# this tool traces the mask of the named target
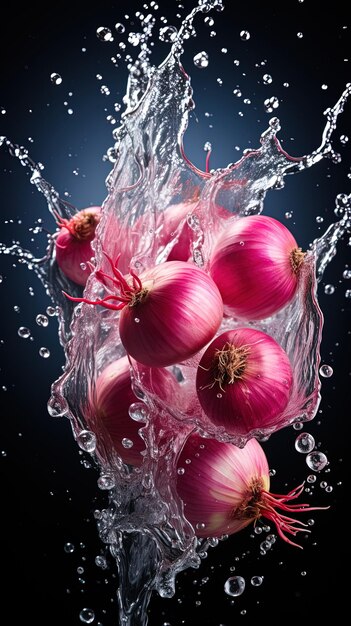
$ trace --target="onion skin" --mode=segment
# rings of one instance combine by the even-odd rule
[[[270,483],[268,462],[261,446],[255,439],[249,440],[243,449],[228,443],[223,443],[213,439],[205,439],[196,434],[191,434],[185,443],[177,462],[177,491],[184,504],[184,514],[194,528],[195,534],[199,537],[219,537],[225,534],[234,534],[263,517],[275,523],[279,536],[293,546],[302,547],[292,541],[287,535],[296,535],[299,531],[308,532],[306,524],[288,515],[300,512],[316,510],[322,507],[311,507],[307,504],[289,504],[303,492],[303,484],[292,490],[285,496],[269,493]],[[282,514],[276,509],[282,509]]]
[[[94,254],[91,243],[95,236],[96,227],[99,222],[101,214],[101,207],[91,207],[80,211],[69,220],[59,218],[58,224],[61,228],[55,240],[55,246],[56,260],[62,272],[72,281],[82,286],[86,285],[87,279],[91,272],[91,269],[88,264]],[[86,264],[86,269],[81,268],[81,264]]]
[[[229,221],[214,246],[210,261],[210,273],[220,290],[225,308],[225,313],[240,319],[259,320],[270,316],[278,311],[291,301],[297,289],[299,272],[304,256],[290,231],[276,219],[267,216],[257,215]]]
[[[93,410],[95,420],[108,434],[116,451],[125,463],[139,467],[144,459],[142,453],[145,449],[145,444],[138,432],[143,425],[130,418],[129,409],[131,404],[139,401],[132,390],[129,358],[125,356],[110,363],[97,378],[90,400],[90,414]],[[170,401],[177,393],[178,384],[175,378],[169,371],[159,368],[149,368],[141,367],[140,374],[143,382],[143,386],[148,392],[156,395],[165,402]],[[132,448],[126,448],[122,443],[123,439],[130,439],[133,443]]]
[[[197,372],[196,381],[196,388],[199,401],[204,412],[215,425],[224,427],[228,433],[239,436],[246,436],[253,431],[279,424],[279,419],[289,400],[293,379],[292,369],[287,354],[273,338],[263,332],[250,328],[238,328],[238,329],[224,332],[211,342],[202,356]],[[219,353],[229,346],[234,349],[234,357],[229,356],[230,352],[225,350],[225,355],[230,359],[239,357],[239,366],[235,360],[233,370],[236,377],[231,382],[227,373],[230,367],[220,376]]]

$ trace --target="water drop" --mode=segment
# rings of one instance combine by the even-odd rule
[[[55,307],[49,306],[46,308],[46,312],[48,316],[52,317],[56,315],[57,313]]]
[[[106,85],[102,85],[100,88],[100,91],[102,94],[107,96],[110,95],[110,91],[108,87]]]
[[[59,73],[52,73],[50,76],[51,82],[56,85],[61,85],[63,80]]]
[[[319,370],[319,374],[324,378],[330,378],[333,374],[333,368],[329,365],[325,364],[321,366]]]
[[[42,314],[38,314],[36,317],[36,322],[39,326],[46,327],[48,326],[49,321],[46,315]]]
[[[343,274],[343,278],[346,279],[351,279],[351,270],[347,269],[345,270],[344,270]]]
[[[349,289],[345,291],[345,297],[349,299],[351,298],[351,289]]]
[[[90,431],[86,430],[82,430],[78,436],[77,437],[77,442],[80,448],[85,451],[90,453],[95,451],[96,445],[96,437],[94,433]]]
[[[241,40],[246,41],[250,39],[250,35],[249,31],[245,30],[243,30],[240,32],[240,36]]]
[[[122,446],[126,449],[129,449],[133,447],[134,444],[133,441],[127,438],[123,438],[121,444],[122,442]]]
[[[67,553],[73,553],[75,548],[74,544],[69,542],[66,542],[64,546],[64,551]]]
[[[95,614],[93,610],[88,608],[84,608],[79,612],[79,617],[80,621],[86,624],[91,624],[95,619]]]
[[[316,481],[316,476],[313,474],[311,474],[307,476],[307,482],[311,484],[315,483]]]
[[[26,339],[30,337],[31,333],[31,331],[26,327],[20,327],[17,332],[18,332],[18,334],[21,338],[25,338]]]
[[[309,468],[314,471],[321,471],[328,464],[328,460],[326,456],[323,452],[315,451],[313,451],[308,454],[306,458],[306,462]]]
[[[107,569],[107,562],[105,557],[100,555],[99,555],[95,557],[95,563],[99,568],[103,569]]]
[[[234,577],[229,577],[225,583],[224,588],[225,593],[226,593],[231,596],[236,597],[242,595],[245,589],[245,580],[243,577],[239,576],[232,576]]]
[[[263,577],[261,576],[252,576],[251,581],[250,581],[253,586],[257,587],[261,585],[263,581]]]
[[[149,415],[147,409],[143,403],[132,403],[129,408],[129,416],[134,420],[138,422],[146,422]]]
[[[202,51],[195,55],[193,58],[194,65],[199,68],[205,68],[207,67],[209,63],[208,54],[204,51]]]
[[[125,31],[125,26],[121,23],[116,23],[115,26],[115,30],[120,34],[124,33]]]
[[[50,357],[50,353],[49,349],[45,347],[41,347],[39,350],[39,354],[42,358],[46,358],[45,359]]]
[[[266,85],[270,84],[274,81],[273,80],[271,75],[266,73],[266,74],[263,75],[263,84]]]
[[[179,476],[180,475],[184,475],[185,471],[185,469],[183,468],[178,468],[177,472]]]
[[[298,38],[301,39],[303,38],[303,33],[302,32],[298,32],[297,35]]]
[[[112,42],[113,40],[113,36],[111,31],[109,28],[100,26],[102,27],[100,27],[97,28],[96,33],[97,37],[102,41],[107,41]]]
[[[100,490],[108,490],[112,489],[115,485],[115,480],[113,474],[110,472],[104,472],[106,473],[101,473],[101,474],[97,481],[97,484]]]
[[[327,295],[331,295],[335,292],[335,288],[334,285],[330,284],[326,284],[328,285],[325,285],[324,292]]]
[[[140,33],[130,32],[128,36],[128,41],[131,45],[135,47],[138,46],[141,40],[142,36]]]
[[[293,211],[288,211],[286,212],[285,213],[285,218],[287,219],[291,219],[293,216]]]
[[[269,98],[267,98],[264,102],[264,107],[266,112],[268,113],[272,113],[275,109],[279,107],[279,100],[277,97],[273,96]]]
[[[298,452],[307,454],[313,450],[315,446],[315,442],[314,437],[310,434],[305,432],[298,435],[298,436],[295,441],[295,448]]]
[[[233,91],[233,94],[237,97],[241,97],[242,95],[242,93],[239,88],[235,88]]]

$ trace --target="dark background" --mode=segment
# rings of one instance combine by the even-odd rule
[[[38,327],[34,318],[51,304],[36,276],[11,258],[2,256],[0,355],[2,510],[1,566],[3,581],[1,611],[9,623],[78,626],[80,609],[87,606],[95,611],[95,624],[117,625],[114,566],[110,558],[105,572],[94,564],[95,557],[105,551],[98,537],[92,511],[104,505],[104,494],[96,488],[97,472],[74,442],[67,419],[51,419],[45,410],[51,384],[60,374],[65,359],[57,338],[57,319],[50,316],[48,328]],[[347,235],[319,287],[319,299],[325,318],[321,358],[335,369],[333,377],[322,380],[322,402],[316,419],[305,427],[329,458],[329,467],[318,475],[311,503],[332,506],[328,512],[312,513],[315,523],[302,552],[278,541],[267,555],[259,556],[260,537],[251,538],[252,528],[233,537],[210,552],[199,571],[189,570],[178,577],[177,594],[171,601],[154,597],[150,605],[150,625],[229,626],[237,622],[279,624],[288,618],[315,622],[346,609],[347,597],[349,536],[344,485],[346,481],[350,407],[349,324],[350,300],[344,296],[351,283],[342,276],[350,257]],[[286,150],[297,157],[318,147],[325,123],[324,110],[335,103],[350,78],[348,19],[339,0],[326,9],[311,1],[265,2],[254,0],[241,4],[227,1],[224,13],[210,12],[215,21],[213,28],[203,24],[203,16],[196,21],[198,37],[187,41],[183,64],[191,76],[196,105],[185,139],[186,154],[197,166],[204,167],[204,142],[212,141],[211,167],[220,167],[239,158],[244,147],[259,147],[259,137],[273,114],[265,113],[263,100],[277,95],[281,106],[274,111],[283,124],[279,136]],[[104,180],[112,166],[101,158],[112,143],[112,126],[105,117],[115,115],[114,102],[122,104],[127,74],[123,59],[116,68],[110,60],[120,40],[126,42],[129,55],[136,50],[114,31],[115,22],[124,22],[127,32],[139,29],[135,11],[144,11],[141,2],[99,2],[96,7],[65,1],[52,5],[9,6],[0,37],[1,68],[0,105],[0,133],[29,148],[31,157],[45,165],[44,175],[62,195],[79,208],[102,202],[106,194]],[[351,140],[343,145],[340,135],[350,135],[351,107],[349,102],[335,132],[334,145],[344,159],[337,166],[326,160],[301,174],[286,178],[285,189],[267,194],[265,211],[286,223],[304,248],[334,220],[335,194],[350,192]],[[16,239],[39,255],[45,250],[46,236],[28,231],[39,224],[52,233],[56,226],[23,167],[2,150],[0,154],[0,184],[1,194],[0,241],[9,244]],[[303,457],[294,450],[295,430],[291,428],[278,432],[264,447],[276,472],[271,489],[277,492],[300,483],[309,473]],[[246,592],[232,603],[222,588],[232,569],[246,578]],[[168,17],[170,24],[179,25],[177,3],[160,0],[157,14]],[[209,53],[210,63],[205,71],[194,67],[192,57],[203,49]],[[107,25],[115,33],[114,43],[98,41],[96,28]],[[162,60],[169,46],[160,42],[154,48],[154,64]],[[33,340],[20,338],[16,332],[21,325],[31,329]],[[254,588],[249,582],[252,575],[264,576],[262,587]],[[64,81],[58,87],[49,80],[52,72],[60,73]],[[273,82],[264,86],[262,79],[264,73],[272,74]],[[38,353],[43,345],[51,351],[46,360]],[[239,32],[248,29],[251,39],[242,42]],[[329,494],[319,485],[322,480],[334,488]],[[101,95],[100,85],[108,85],[111,96]],[[332,295],[323,293],[328,283],[336,288]],[[68,554],[63,547],[70,541],[75,550]],[[238,86],[243,93],[240,99],[231,93]],[[286,221],[285,212],[292,212],[292,218]]]

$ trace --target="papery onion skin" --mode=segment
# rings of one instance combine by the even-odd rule
[[[223,443],[213,439],[203,438],[196,434],[190,434],[177,460],[177,491],[184,505],[184,515],[194,528],[195,534],[199,537],[219,537],[226,534],[231,535],[263,517],[275,523],[279,536],[287,542],[298,547],[287,535],[296,535],[299,531],[308,532],[306,524],[289,516],[300,512],[316,510],[322,507],[311,507],[307,504],[289,504],[303,492],[303,484],[285,495],[277,495],[269,492],[270,485],[269,468],[266,456],[260,444],[254,439],[249,440],[243,449],[228,443]]]
[[[94,254],[91,243],[95,236],[95,231],[101,216],[101,207],[91,207],[80,211],[69,220],[65,219],[59,218],[58,223],[60,227],[60,231],[55,239],[55,252],[56,260],[61,270],[67,277],[78,285],[85,286],[91,270],[88,264]],[[86,266],[84,269],[81,264]]]
[[[138,399],[134,393],[131,382],[131,367],[128,357],[124,356],[117,360],[111,362],[98,376],[90,394],[90,406],[89,413],[93,413],[95,424],[107,432],[115,449],[124,463],[139,467],[144,459],[142,453],[145,449],[145,444],[137,431],[144,425],[130,418],[129,409],[132,403],[138,402]],[[143,367],[139,370],[143,386],[149,394],[154,394],[165,402],[170,402],[177,394],[179,385],[171,372],[160,368],[149,368]],[[129,448],[124,446],[122,442],[123,438],[133,442],[133,446]]]
[[[149,291],[140,303],[125,306],[121,312],[119,329],[122,343],[129,354],[138,361],[146,365],[159,367],[166,366],[185,360],[203,348],[213,337],[221,324],[223,313],[223,306],[220,294],[212,279],[201,269],[189,263],[178,261],[171,261],[157,266],[140,276],[141,284]]]
[[[213,249],[210,261],[210,273],[220,290],[223,300],[225,313],[240,319],[259,320],[273,315],[285,306],[293,297],[297,288],[300,268],[303,262],[304,254],[298,246],[291,232],[279,221],[268,216],[256,215],[228,221]]]
[[[196,379],[196,388],[199,401],[203,410],[212,422],[218,426],[223,426],[228,433],[239,436],[247,436],[253,431],[279,425],[280,418],[289,401],[293,380],[292,368],[287,354],[275,340],[264,332],[245,327],[224,332],[213,340],[202,356],[198,367]],[[229,359],[240,357],[238,361],[233,363],[234,378],[231,383],[227,374],[222,372],[222,379],[219,373],[220,368],[219,359],[222,353]],[[229,351],[233,348],[233,358]]]

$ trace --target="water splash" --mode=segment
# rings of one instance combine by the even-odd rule
[[[180,63],[184,42],[193,32],[195,14],[215,7],[222,8],[222,2],[201,2],[185,20],[174,42],[171,53],[159,68],[152,68],[147,54],[142,57],[142,71],[130,71],[123,123],[115,134],[118,141],[114,147],[116,164],[107,180],[108,192],[96,241],[96,270],[105,269],[103,248],[114,258],[122,246],[124,270],[131,266],[137,273],[167,259],[179,242],[183,229],[187,230],[194,262],[206,269],[214,236],[229,215],[243,216],[262,212],[267,190],[282,188],[285,175],[302,171],[326,157],[336,162],[340,160],[331,143],[338,118],[350,93],[349,84],[335,106],[327,111],[327,121],[320,146],[309,155],[298,158],[290,157],[281,147],[276,135],[280,129],[279,119],[273,118],[261,139],[261,149],[247,151],[236,165],[209,173],[198,170],[186,157],[182,143],[189,112],[193,106],[190,81]],[[82,292],[61,274],[55,262],[53,239],[44,259],[36,259],[17,245],[1,251],[24,258],[44,283],[53,301],[61,309],[61,341],[66,347],[67,364],[65,373],[54,385],[49,407],[51,414],[69,416],[78,444],[92,454],[104,473],[114,477],[109,487],[110,505],[99,515],[98,526],[100,535],[118,562],[121,579],[119,594],[122,624],[146,623],[145,613],[150,593],[156,589],[164,598],[174,594],[174,580],[177,572],[189,566],[198,567],[200,562],[198,553],[207,549],[209,543],[196,540],[192,528],[180,514],[181,506],[174,489],[174,461],[188,431],[196,424],[204,434],[230,439],[225,432],[213,429],[204,416],[199,419],[196,411],[170,410],[159,398],[150,396],[144,388],[138,366],[134,364],[133,374],[136,393],[143,403],[143,418],[147,425],[141,432],[149,451],[140,473],[124,466],[87,411],[89,394],[99,373],[124,352],[119,339],[116,315],[83,305],[74,310],[61,293],[62,289],[78,297]],[[274,336],[288,352],[296,375],[295,389],[284,419],[286,423],[299,419],[311,419],[317,410],[319,399],[318,365],[322,318],[316,298],[316,273],[319,280],[335,252],[337,243],[349,226],[351,197],[338,196],[336,203],[338,219],[311,248],[297,295],[289,307],[275,317],[255,325]],[[40,170],[24,149],[1,137],[1,143],[32,172],[31,181],[44,196],[53,215],[71,216],[76,210],[61,199],[53,187],[42,178]],[[187,205],[171,241],[165,244],[165,234],[169,212],[180,203]],[[178,367],[185,387],[192,381],[195,361]],[[93,272],[86,289],[87,297],[96,298],[102,287]],[[264,437],[271,433],[263,431],[251,434]],[[178,433],[174,437],[175,419]]]

